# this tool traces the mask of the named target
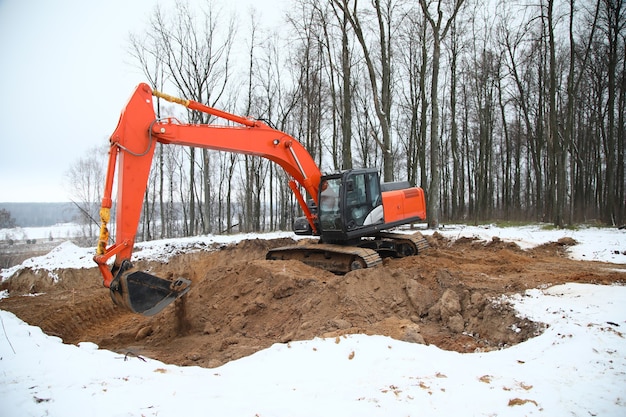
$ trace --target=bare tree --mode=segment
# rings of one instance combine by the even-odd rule
[[[623,182],[624,176],[624,159],[623,155],[624,145],[624,137],[618,142],[618,132],[616,118],[618,105],[617,84],[625,75],[618,75],[618,64],[620,60],[624,61],[624,28],[626,24],[626,5],[623,0],[603,0],[601,18],[602,28],[608,42],[606,46],[607,60],[607,79],[606,124],[604,140],[606,168],[605,172],[606,194],[604,214],[604,220],[610,224],[622,223],[623,219],[617,217],[625,210],[617,208],[624,205],[624,186]],[[618,158],[618,146],[622,151],[621,158]],[[622,183],[618,185],[616,181],[617,177],[621,179]],[[623,126],[618,130],[623,134],[624,130]],[[624,119],[623,115],[617,119]]]
[[[426,3],[426,0],[420,0],[420,4],[425,15],[430,25],[433,36],[433,48],[431,90],[431,106],[430,153],[431,181],[428,194],[428,226],[436,229],[439,225],[441,173],[441,163],[439,129],[439,116],[438,91],[439,71],[441,51],[441,43],[450,28],[463,4],[464,0],[455,0],[449,17],[444,23],[443,19],[442,0],[436,1],[436,17],[431,13],[430,8],[432,2]]]
[[[9,210],[2,208],[4,209],[0,209],[0,229],[5,228],[11,228],[15,227],[16,223],[14,218],[13,218],[11,213]]]
[[[90,239],[95,239],[99,227],[98,222],[99,215],[100,201],[103,191],[105,175],[105,169],[104,164],[107,148],[97,146],[88,150],[85,155],[79,158],[71,164],[66,172],[66,185],[71,199],[76,206],[80,211],[80,222],[83,226],[83,236]]]
[[[391,90],[392,84],[391,80],[392,74],[392,52],[391,45],[394,4],[393,0],[372,0],[372,6],[375,14],[377,29],[374,33],[378,40],[375,44],[378,54],[374,54],[370,49],[362,22],[359,16],[363,12],[358,9],[358,1],[354,0],[353,7],[349,9],[349,1],[333,0],[335,5],[340,9],[351,24],[362,50],[368,73],[375,113],[380,126],[382,141],[377,141],[383,154],[383,176],[385,181],[393,181],[394,177],[392,140],[391,142],[391,117],[392,97]],[[377,63],[373,60],[378,57]]]
[[[404,78],[407,82],[399,83],[402,99],[399,104],[399,117],[398,126],[400,138],[405,139],[403,144],[406,157],[406,167],[408,180],[411,184],[423,186],[426,182],[426,132],[428,103],[426,99],[425,82],[430,68],[427,51],[427,40],[426,36],[427,24],[422,14],[409,10],[405,23],[402,27],[397,46],[401,73],[400,78]]]
[[[346,169],[352,168],[352,154],[351,150],[352,142],[352,68],[348,31],[349,21],[347,13],[345,11],[347,7],[347,0],[344,0],[344,6],[339,14],[336,8],[333,8],[336,16],[340,23],[341,33],[341,67],[342,91],[341,95],[342,111],[342,161],[341,168]]]
[[[167,81],[174,84],[182,96],[214,106],[222,96],[230,77],[231,67],[230,57],[235,34],[235,27],[233,17],[225,25],[219,10],[214,10],[210,2],[198,17],[197,11],[190,9],[189,5],[177,2],[174,15],[171,19],[157,6],[151,18],[151,44],[161,51],[151,50],[152,55],[162,60]],[[211,178],[209,174],[210,157],[207,150],[203,148],[200,167],[204,202],[200,216],[203,232],[210,232],[211,206]],[[189,234],[196,234],[196,201],[202,202],[196,186],[196,152],[192,147],[189,153],[189,180],[192,181],[189,192]],[[209,123],[208,115],[197,112],[190,112],[189,119],[191,123]]]

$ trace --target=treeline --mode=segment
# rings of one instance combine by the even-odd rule
[[[422,0],[298,0],[291,3],[279,28],[262,27],[255,17],[227,16],[208,1],[198,10],[182,2],[172,10],[153,9],[146,32],[130,36],[131,55],[155,88],[234,113],[271,121],[278,128],[301,140],[325,172],[358,167],[379,167],[386,181],[406,180],[427,190],[429,226],[435,227],[442,221],[476,221],[496,219],[550,222],[558,226],[595,220],[610,225],[625,223],[624,160],[626,88],[625,19],[626,8],[620,0],[446,1]],[[235,230],[250,231],[288,229],[298,209],[281,169],[265,160],[249,156],[159,145],[144,206],[143,237],[147,239],[175,235],[168,227],[180,224],[184,235]],[[214,123],[209,116],[160,102],[156,105],[159,116],[174,116],[191,123]]]
[[[80,212],[78,208],[72,203],[0,203],[0,212],[4,215],[0,217],[0,228],[23,227],[36,227],[51,226],[56,224],[73,222],[78,220]]]

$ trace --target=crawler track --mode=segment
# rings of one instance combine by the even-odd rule
[[[414,256],[419,254],[429,247],[427,240],[423,237],[421,233],[417,232],[411,235],[398,233],[383,232],[378,234],[372,239],[364,239],[359,246],[375,250],[381,257],[390,257],[401,258],[407,256]]]
[[[271,260],[298,260],[308,265],[324,269],[331,272],[341,274],[349,272],[353,270],[373,267],[382,263],[380,255],[374,250],[366,248],[351,246],[344,246],[320,243],[318,244],[294,245],[272,249],[266,254],[266,259]]]
[[[334,273],[343,274],[358,269],[371,268],[381,264],[383,257],[394,257],[398,258],[417,255],[429,247],[426,240],[419,232],[412,235],[395,233],[381,233],[372,238],[363,240],[356,246],[344,246],[333,244],[318,243],[301,245],[294,245],[272,249],[266,255],[267,260],[299,260],[311,266],[317,267]]]

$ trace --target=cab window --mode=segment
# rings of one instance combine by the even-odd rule
[[[342,226],[341,221],[340,210],[339,212],[341,178],[337,178],[333,179],[329,179],[322,182],[321,186],[319,206],[319,216],[321,224],[323,230],[341,230]]]
[[[347,182],[347,193],[346,200],[347,210],[346,228],[351,229],[367,225],[381,222],[382,216],[374,216],[373,221],[371,215],[375,208],[381,204],[379,179],[377,173],[360,173],[352,176]]]

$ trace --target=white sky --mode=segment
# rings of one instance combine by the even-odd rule
[[[115,127],[121,110],[137,84],[145,81],[140,71],[133,66],[128,51],[128,37],[131,32],[139,33],[144,28],[156,4],[171,5],[175,0],[118,0],[96,1],[74,0],[0,0],[0,118],[2,129],[0,136],[0,202],[49,202],[69,200],[65,178],[68,167],[90,149],[106,142]],[[262,0],[214,0],[214,5],[237,8],[242,16],[242,21],[249,21],[247,9],[252,6],[257,10],[261,27],[280,19],[282,1]]]

